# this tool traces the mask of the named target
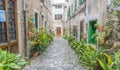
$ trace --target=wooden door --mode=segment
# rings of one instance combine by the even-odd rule
[[[57,27],[56,34],[56,36],[60,37],[61,35],[61,27]]]

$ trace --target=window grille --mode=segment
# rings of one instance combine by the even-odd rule
[[[5,43],[7,42],[6,29],[6,23],[4,22],[0,22],[0,44]],[[0,0],[0,10],[5,10],[5,5],[4,2],[5,4],[4,0]]]
[[[13,41],[11,40],[16,40],[16,33],[15,22],[15,18],[14,5],[14,1],[12,0],[8,0],[8,4],[9,16],[9,28],[10,32],[9,30],[10,34],[10,40]]]

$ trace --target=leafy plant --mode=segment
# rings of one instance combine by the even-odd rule
[[[49,33],[45,30],[44,29],[39,32],[36,32],[32,39],[30,40],[31,48],[31,53],[39,52],[40,54],[42,52],[47,48],[51,41],[53,41],[53,34]]]
[[[104,40],[106,36],[105,37],[105,32],[98,32],[94,34],[94,35],[96,39],[97,43],[101,45],[102,44],[104,44]]]
[[[16,56],[15,54],[10,53],[7,51],[2,51],[0,48],[0,70],[12,70],[21,69],[22,66],[30,64],[28,63],[30,62],[27,62],[21,58],[23,57],[19,55]]]
[[[105,53],[102,53],[101,56],[103,56],[99,59],[98,60],[99,65],[100,65],[103,70],[111,70],[112,68],[112,57],[109,55]]]
[[[67,39],[68,37],[67,33],[66,35],[65,33],[63,36],[64,39]]]

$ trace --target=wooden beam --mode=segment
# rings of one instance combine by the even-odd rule
[[[5,4],[6,16],[6,30],[7,34],[6,32],[7,36],[7,40],[8,46],[7,44],[8,47],[8,51],[9,49],[10,40],[9,31],[9,17],[8,4],[8,0],[5,0]]]
[[[18,23],[17,10],[17,0],[14,0],[14,5],[15,17],[15,23],[16,33],[16,37],[17,49],[15,50],[19,50],[19,47],[18,40],[19,42],[18,37]]]

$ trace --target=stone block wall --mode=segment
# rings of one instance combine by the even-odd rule
[[[17,0],[17,19],[18,27],[17,25],[18,29],[18,39],[19,53],[22,55],[24,55],[24,26],[23,21],[24,23],[23,16],[23,5],[22,0]]]

